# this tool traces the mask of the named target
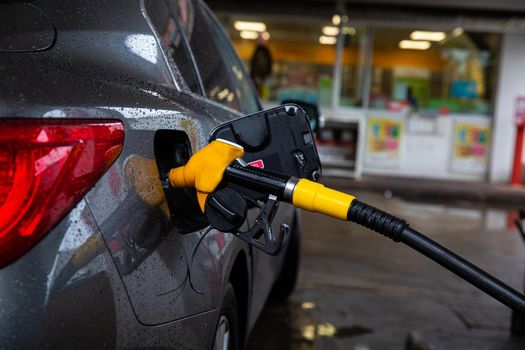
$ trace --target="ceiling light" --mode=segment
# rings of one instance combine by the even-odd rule
[[[334,26],[324,26],[322,29],[322,33],[326,36],[337,36],[339,33],[339,28]]]
[[[341,16],[336,14],[337,15],[333,15],[332,20],[333,25],[337,25],[336,26],[340,24],[341,22]]]
[[[462,35],[464,32],[463,28],[459,27],[455,28],[452,32],[452,35],[455,37]]]
[[[347,23],[349,20],[349,19],[347,15],[343,15],[341,18],[341,19],[343,23]]]
[[[409,49],[424,50],[428,49],[431,45],[432,44],[428,41],[419,41],[407,40],[403,40],[399,42],[399,47],[402,49]]]
[[[262,37],[264,40],[268,40],[270,39],[270,35],[269,32],[265,31],[267,32],[262,33]]]
[[[248,31],[261,32],[265,32],[266,30],[266,25],[262,22],[241,21],[235,21],[234,24],[234,28],[239,31]]]
[[[356,29],[353,27],[343,27],[342,29],[342,33],[346,35],[355,35],[356,33]]]
[[[321,35],[319,38],[319,42],[320,44],[329,45],[333,45],[337,42],[337,38],[333,36],[327,36]]]
[[[420,31],[415,31],[411,33],[410,38],[410,39],[415,40],[436,41],[436,42],[445,39],[446,35],[444,32],[421,31]]]
[[[240,34],[241,38],[246,39],[253,40],[258,38],[259,37],[259,33],[255,31],[241,31]]]

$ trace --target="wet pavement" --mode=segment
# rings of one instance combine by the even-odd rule
[[[271,349],[353,349],[357,350],[378,349],[525,349],[525,338],[510,337],[510,323],[511,311],[441,267],[401,243],[396,243],[356,225],[305,212],[302,218],[303,229],[301,270],[296,290],[287,303],[268,305],[256,325],[248,345],[248,350]],[[525,245],[516,229],[509,224],[507,211],[488,208],[472,208],[472,204],[450,205],[407,202],[395,197],[389,198],[370,192],[357,193],[359,198],[405,219],[415,228],[473,262],[518,290],[522,290],[525,264]]]

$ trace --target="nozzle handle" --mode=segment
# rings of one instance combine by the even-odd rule
[[[275,195],[280,200],[284,200],[286,186],[292,176],[290,176],[272,171],[267,169],[263,169],[250,166],[240,159],[237,159],[227,167],[224,173],[224,179],[228,182],[242,186],[256,191]]]

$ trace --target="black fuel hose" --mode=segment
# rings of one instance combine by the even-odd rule
[[[434,261],[507,306],[520,312],[525,313],[525,296],[518,292],[512,288],[438,243],[430,239],[421,233],[409,227],[405,221],[395,217],[376,208],[358,200],[354,200],[349,208],[347,219],[386,236],[397,242],[401,242],[409,246]]]

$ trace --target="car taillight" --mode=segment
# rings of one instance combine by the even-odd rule
[[[75,206],[82,197],[96,182],[116,159],[123,148],[124,136],[124,128],[122,122],[111,120],[64,119],[0,119],[0,268],[17,258],[29,249],[40,239],[66,214]]]

